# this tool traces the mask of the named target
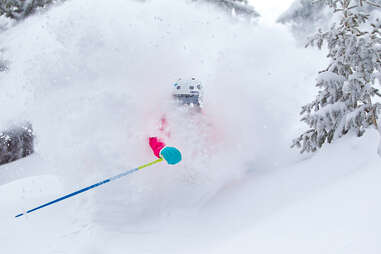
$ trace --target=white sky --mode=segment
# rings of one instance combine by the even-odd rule
[[[281,13],[288,9],[292,2],[296,1],[294,0],[249,0],[249,1],[261,15],[261,20],[266,23],[273,23]]]

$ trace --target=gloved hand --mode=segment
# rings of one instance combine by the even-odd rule
[[[180,162],[182,158],[182,156],[180,152],[177,148],[173,147],[169,147],[167,146],[162,149],[161,148],[160,154],[167,162],[168,164],[172,165],[176,164]]]

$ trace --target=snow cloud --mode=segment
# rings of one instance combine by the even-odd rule
[[[2,46],[6,49],[4,55],[10,62],[10,71],[0,75],[3,90],[0,107],[10,109],[0,117],[3,124],[18,116],[16,120],[28,120],[32,122],[37,136],[36,152],[56,166],[51,170],[65,177],[69,186],[87,183],[153,159],[147,144],[147,136],[155,134],[160,116],[166,114],[170,121],[172,134],[168,144],[181,148],[184,155],[184,162],[177,167],[159,166],[97,194],[100,201],[106,191],[122,193],[117,201],[126,203],[126,213],[134,217],[150,211],[153,201],[158,209],[193,207],[211,196],[226,184],[250,171],[269,169],[296,159],[296,151],[289,151],[290,141],[295,132],[299,108],[307,99],[300,94],[311,94],[310,87],[317,69],[322,68],[320,53],[296,47],[292,38],[283,27],[255,26],[235,21],[208,6],[195,5],[179,1],[150,1],[145,3],[119,0],[114,1],[86,0],[82,1],[69,1],[43,14],[34,16],[1,35]],[[173,83],[179,78],[195,76],[203,82],[205,89],[205,107],[203,114],[195,115],[173,106],[170,95]],[[132,212],[131,207],[140,207]],[[112,209],[111,205],[103,208]]]

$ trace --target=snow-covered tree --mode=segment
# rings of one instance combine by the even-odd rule
[[[302,121],[308,124],[310,128],[294,140],[292,147],[296,146],[303,152],[314,152],[326,142],[330,143],[348,133],[354,133],[358,136],[363,135],[367,128],[372,126],[378,129],[378,116],[381,110],[381,104],[374,99],[381,96],[376,87],[376,79],[381,70],[381,23],[379,19],[371,21],[364,5],[379,6],[373,2],[365,0],[323,0],[339,17],[339,22],[332,25],[329,31],[325,32],[319,31],[308,42],[307,46],[317,46],[320,50],[325,42],[328,48],[329,67],[319,73],[316,85],[319,89],[318,95],[312,102],[302,107]]]
[[[319,28],[328,29],[334,15],[334,13],[330,10],[329,6],[324,3],[324,1],[315,0],[295,0],[287,10],[278,17],[277,22],[287,25],[290,27],[293,34],[297,39],[304,41],[306,36],[308,36],[316,32]],[[378,8],[373,5],[366,4],[361,7],[364,11],[369,12]],[[379,5],[381,4],[381,0],[373,0],[371,1]],[[380,15],[380,13],[374,13],[375,16]]]
[[[27,122],[16,126],[13,126],[5,131],[0,131],[0,165],[8,163],[27,156],[34,152],[34,136],[32,126],[30,123]]]
[[[258,12],[249,4],[247,0],[191,0],[194,2],[206,2],[210,3],[215,4],[220,8],[225,11],[229,14],[245,17],[252,18],[256,18],[260,16]]]
[[[292,4],[287,10],[278,17],[277,22],[284,24],[289,25],[294,36],[301,40],[305,40],[305,36],[307,36],[313,33],[317,30],[317,24],[324,25],[325,21],[330,19],[331,13],[327,11],[326,5],[322,2],[314,2],[310,0],[295,0]]]
[[[10,18],[18,20],[22,19],[28,16],[34,12],[37,8],[42,8],[53,2],[56,2],[53,0],[0,0],[0,16],[3,15]]]

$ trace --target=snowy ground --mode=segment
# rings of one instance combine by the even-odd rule
[[[43,14],[34,16],[0,35],[1,46],[5,48],[4,57],[11,62],[10,71],[0,75],[0,81],[4,91],[0,96],[1,113],[0,124],[5,127],[10,121],[31,120],[38,138],[36,155],[0,167],[0,184],[1,222],[0,241],[3,253],[23,253],[31,250],[35,253],[291,253],[380,253],[381,219],[379,158],[376,154],[378,135],[371,131],[361,138],[348,137],[324,149],[313,157],[303,156],[289,149],[290,141],[304,126],[297,122],[299,107],[316,93],[312,85],[317,72],[326,62],[321,52],[297,47],[290,34],[281,26],[260,25],[255,27],[232,21],[206,7],[190,7],[178,1],[163,1],[144,4],[115,0],[112,5],[105,1],[70,1]],[[183,150],[184,162],[171,168],[163,163],[74,198],[17,219],[13,215],[153,159],[146,142],[147,136],[155,134],[157,122],[163,113],[169,119],[172,136],[169,142]],[[171,83],[178,77],[196,75],[204,82],[206,89],[205,114],[195,115],[174,106],[170,100]]]

